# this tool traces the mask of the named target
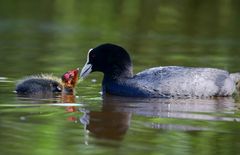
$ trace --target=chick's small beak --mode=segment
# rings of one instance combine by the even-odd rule
[[[86,77],[91,73],[92,69],[92,64],[90,64],[86,63],[82,69],[80,74],[80,78],[82,78],[82,79]]]

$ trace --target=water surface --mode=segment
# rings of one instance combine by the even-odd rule
[[[63,154],[182,154],[239,154],[240,140],[240,98],[236,95],[232,97],[222,98],[176,99],[154,99],[128,98],[113,96],[100,96],[102,73],[95,73],[89,76],[85,81],[81,82],[76,90],[76,96],[69,96],[53,98],[32,98],[18,97],[13,92],[16,82],[24,76],[42,73],[52,73],[59,77],[68,70],[85,65],[87,50],[102,43],[109,42],[119,44],[128,50],[133,60],[135,73],[150,67],[170,65],[209,67],[225,69],[231,72],[240,71],[240,38],[239,1],[235,0],[210,1],[204,0],[184,0],[180,1],[152,0],[121,0],[85,1],[69,0],[65,2],[58,0],[43,0],[39,2],[28,0],[20,1],[12,0],[10,1],[0,1],[0,111],[0,154],[42,155]]]

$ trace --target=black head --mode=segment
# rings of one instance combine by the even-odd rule
[[[121,47],[113,44],[103,44],[94,48],[89,50],[87,58],[87,61],[81,72],[80,77],[84,78],[92,72],[96,71],[103,72],[105,77],[114,78],[112,79],[119,77],[131,77],[132,75],[132,66],[130,57],[124,48]]]

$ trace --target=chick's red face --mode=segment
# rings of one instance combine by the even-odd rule
[[[62,77],[62,81],[65,85],[66,86],[70,87],[74,87],[76,84],[78,80],[79,69],[76,69],[69,71],[65,73]]]

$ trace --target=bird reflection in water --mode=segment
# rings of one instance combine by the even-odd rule
[[[114,100],[110,97],[103,99],[103,104],[101,110],[102,111],[90,111],[83,109],[79,111],[84,113],[82,117],[81,116],[80,121],[85,127],[86,134],[90,133],[94,136],[98,138],[117,140],[122,140],[128,129],[130,124],[131,114],[130,112],[123,112],[118,110],[118,104],[115,104]],[[66,104],[69,103],[76,103],[76,98],[74,94],[65,94],[67,95],[62,95],[62,103]],[[67,112],[77,112],[78,108],[75,106],[67,106],[66,109]],[[76,122],[79,119],[75,116],[68,116],[67,120]]]
[[[62,103],[76,103],[76,96],[73,94],[66,94],[61,96]],[[77,110],[76,106],[68,106],[65,108],[67,112],[76,112]],[[73,116],[69,116],[67,119],[67,120],[72,121],[77,121],[77,117]]]
[[[90,111],[87,115],[87,116],[89,119],[86,129],[96,137],[99,138],[117,140],[122,140],[128,129],[130,124],[131,117],[131,113],[129,112],[118,112],[115,110],[116,106],[103,104],[102,110],[100,111]]]
[[[204,126],[193,126],[190,124],[179,123],[180,120],[207,121],[240,121],[239,118],[230,117],[225,115],[223,115],[232,111],[236,108],[235,100],[231,97],[227,98],[215,98],[193,99],[153,99],[131,98],[119,97],[115,96],[105,95],[103,97],[101,111],[88,110],[83,108],[82,107],[80,111],[84,113],[82,117],[80,118],[80,122],[85,126],[86,136],[87,137],[90,135],[95,137],[99,139],[104,139],[115,140],[120,141],[124,139],[124,136],[127,132],[130,126],[131,118],[132,114],[146,117],[146,122],[143,123],[144,126],[153,129],[169,130],[188,131],[199,131],[208,130],[212,127]],[[154,118],[171,118],[174,120],[169,123],[165,121],[163,123],[159,122],[153,122],[151,119]],[[75,107],[70,106],[66,108],[68,112],[72,112],[77,111]],[[65,98],[65,102],[74,102],[75,100],[68,97]],[[77,118],[72,118],[68,120],[76,121]],[[87,138],[86,143],[87,145]]]

